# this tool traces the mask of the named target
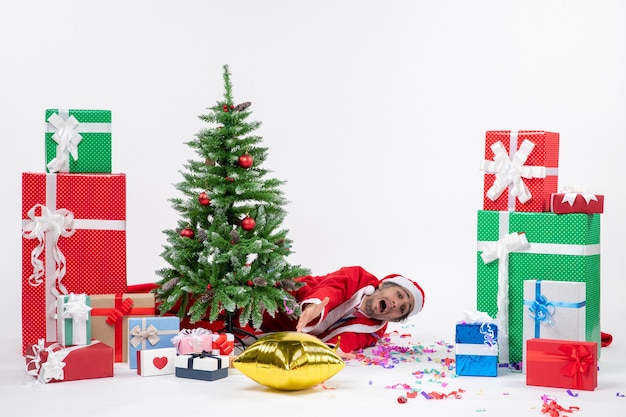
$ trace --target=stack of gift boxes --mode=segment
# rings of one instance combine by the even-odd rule
[[[126,362],[141,375],[174,374],[179,353],[175,340],[181,338],[179,317],[157,316],[154,294],[127,294],[126,256],[126,175],[112,173],[111,110],[76,110],[48,109],[45,116],[46,172],[22,174],[22,354],[26,357],[27,373],[39,383],[108,377],[114,376],[114,362]],[[186,353],[199,356],[187,360],[181,367],[195,369],[206,362],[216,362],[218,366],[209,370],[211,377],[203,376],[201,371],[191,377],[210,380],[225,376],[230,362],[220,355],[233,355],[233,335],[211,333],[211,349]],[[150,351],[152,356],[144,357]]]
[[[597,362],[601,348],[600,331],[600,215],[603,211],[603,196],[572,188],[558,190],[559,134],[545,131],[487,131],[485,138],[485,156],[481,168],[484,172],[483,208],[477,214],[477,309],[493,318],[497,327],[498,366],[512,366],[523,369],[528,385],[589,389],[595,389],[597,382]],[[477,373],[496,375],[493,367]],[[464,342],[457,331],[457,347]],[[457,328],[471,323],[458,323]]]

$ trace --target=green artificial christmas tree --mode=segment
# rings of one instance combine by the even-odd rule
[[[250,102],[234,104],[229,69],[227,65],[223,66],[224,93],[223,99],[210,108],[208,114],[198,117],[210,126],[200,130],[188,144],[199,156],[199,160],[188,160],[180,172],[185,180],[175,185],[184,197],[169,200],[180,215],[177,229],[164,230],[168,240],[161,255],[168,266],[156,272],[160,278],[155,294],[162,314],[174,309],[181,318],[187,316],[191,324],[205,319],[211,323],[224,316],[232,323],[238,321],[241,327],[252,325],[255,329],[261,326],[263,313],[281,312],[294,317],[298,315],[297,303],[288,291],[299,288],[300,284],[292,279],[310,273],[308,269],[288,263],[286,259],[291,253],[292,241],[288,238],[286,229],[280,228],[287,212],[282,208],[287,202],[280,188],[285,182],[267,176],[272,171],[262,168],[267,156],[267,148],[261,146],[262,138],[254,133],[260,126],[260,121],[247,121],[251,113]]]

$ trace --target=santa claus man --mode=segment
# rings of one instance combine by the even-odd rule
[[[271,317],[266,314],[261,328],[264,332],[283,331],[300,331],[314,335],[333,347],[339,342],[336,352],[345,359],[355,358],[354,352],[360,349],[373,346],[384,333],[389,322],[401,322],[421,311],[424,304],[424,291],[416,282],[400,275],[394,274],[379,279],[358,265],[342,268],[329,274],[321,276],[306,276],[295,279],[306,284],[292,293],[300,304],[302,312],[297,320],[281,315]]]

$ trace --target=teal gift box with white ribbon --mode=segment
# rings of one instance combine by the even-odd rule
[[[585,341],[596,342],[599,350],[601,345],[600,333],[600,214],[557,214],[546,212],[518,212],[479,210],[477,236],[477,309],[499,320],[499,363],[516,363],[522,361],[524,340],[523,327],[524,318],[527,314],[524,304],[524,280],[546,280],[585,283]]]
[[[45,113],[45,138],[46,172],[53,173],[63,172],[82,173],[112,173],[112,151],[111,110],[55,109],[47,109]]]
[[[58,296],[57,301],[57,342],[65,346],[80,345],[89,345],[91,342],[91,306],[90,297],[85,294],[79,294],[69,293],[71,294]]]
[[[535,338],[561,340],[585,341],[586,315],[586,282],[566,282],[546,280],[525,280],[524,285],[523,350],[523,364],[526,364],[526,341]],[[527,368],[523,366],[524,373]]]

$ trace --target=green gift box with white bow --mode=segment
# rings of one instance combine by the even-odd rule
[[[80,173],[112,173],[112,149],[111,110],[56,109],[47,109],[45,113],[45,138],[46,172],[53,173],[63,172]]]
[[[585,341],[596,342],[599,350],[601,345],[600,334],[600,214],[556,214],[552,213],[495,211],[479,210],[477,226],[478,249],[477,254],[477,310],[482,311],[499,320],[500,363],[517,363],[523,359],[524,280],[542,280],[576,282],[584,282],[586,286]]]

